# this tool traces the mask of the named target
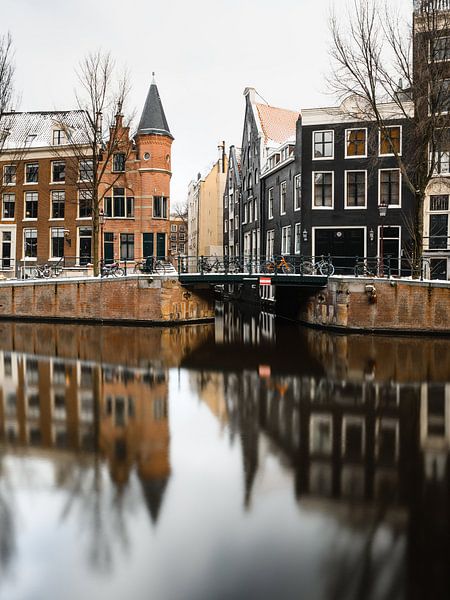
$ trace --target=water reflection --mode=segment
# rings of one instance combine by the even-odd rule
[[[73,596],[123,598],[130,569],[136,577],[133,598],[307,598],[447,598],[450,591],[448,566],[450,557],[450,340],[438,340],[331,335],[276,321],[273,315],[220,306],[217,324],[173,329],[151,329],[0,323],[0,569],[6,580],[0,585],[0,598],[55,598],[65,568],[73,562],[84,575],[73,582]],[[36,573],[28,588],[14,577],[15,565],[22,571],[37,554],[32,552],[39,517],[47,524],[39,534],[59,570]],[[78,541],[80,556],[60,556],[69,539]],[[36,520],[30,511],[24,516],[25,500],[36,504]],[[82,565],[107,578],[91,579]]]

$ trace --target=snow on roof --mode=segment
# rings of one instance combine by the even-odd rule
[[[66,111],[24,112],[3,113],[0,118],[0,136],[5,137],[2,146],[2,150],[28,148],[41,148],[53,145],[53,130],[63,130],[69,133],[70,142],[77,144],[87,142],[84,123],[85,115],[84,111],[78,110]]]
[[[296,128],[296,123],[300,115],[299,112],[274,107],[263,104],[255,103],[261,125],[265,138],[265,145],[272,143],[278,145],[283,143],[295,136]]]

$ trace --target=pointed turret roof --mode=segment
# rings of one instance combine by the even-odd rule
[[[137,135],[145,135],[150,134],[167,136],[173,139],[173,137],[169,129],[156,83],[153,72],[153,77],[139,124],[137,132]]]

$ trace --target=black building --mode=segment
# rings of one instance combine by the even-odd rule
[[[303,110],[298,132],[301,136],[302,210],[302,239],[301,254],[316,257],[330,254],[337,266],[349,266],[354,263],[353,257],[392,257],[391,267],[399,271],[401,257],[409,252],[415,200],[414,196],[404,182],[394,151],[403,156],[408,150],[408,122],[394,104],[379,105],[387,126],[387,134],[382,134],[375,122],[363,117],[357,118],[358,109],[352,98],[347,98],[340,107]],[[413,111],[413,105],[405,105],[405,110]],[[386,216],[380,208],[384,204]]]
[[[226,187],[225,185],[223,212],[223,224],[224,256],[236,257],[240,255],[241,243],[241,215],[240,211],[241,205],[241,149],[230,145]]]

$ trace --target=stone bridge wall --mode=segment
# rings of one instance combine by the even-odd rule
[[[277,308],[280,313],[305,323],[325,327],[346,330],[359,330],[450,334],[450,283],[442,282],[426,282],[402,280],[333,277],[329,279],[327,289],[296,291],[292,288],[277,288]]]
[[[187,290],[181,286],[178,280],[159,277],[128,276],[119,278],[90,278],[0,282],[0,318],[54,319],[101,322],[120,322],[162,324],[189,322],[214,318],[214,298],[211,290]]]

